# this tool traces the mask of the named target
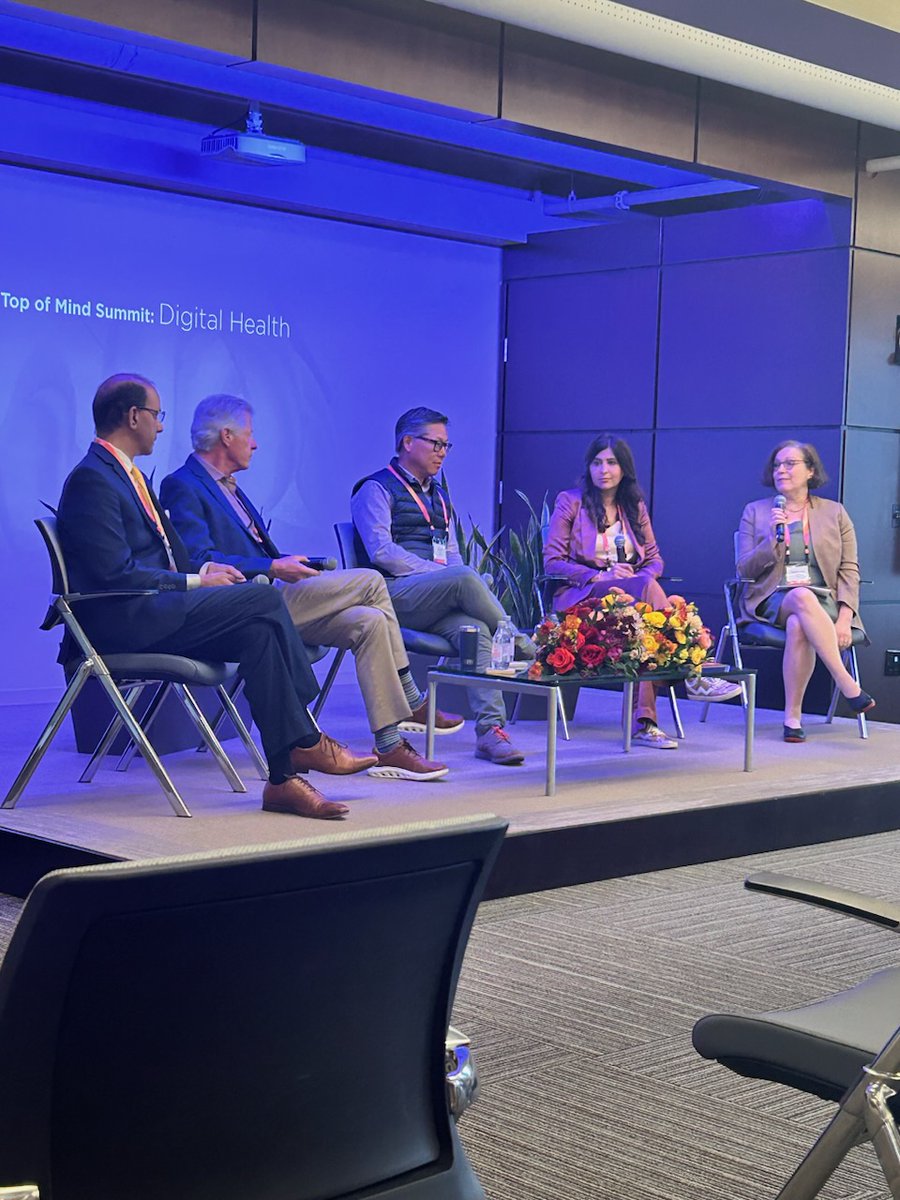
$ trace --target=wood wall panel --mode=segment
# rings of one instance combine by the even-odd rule
[[[251,59],[252,54],[253,0],[153,0],[152,4],[144,0],[45,0],[40,4],[31,7],[97,22],[224,53],[239,61]]]
[[[859,178],[858,185],[855,241],[857,246],[900,255],[900,169],[869,176],[865,170],[865,162],[870,159],[900,156],[900,132],[863,125],[861,129],[859,155]]]
[[[900,313],[900,257],[857,249],[853,255],[853,280],[851,296],[849,359],[846,420],[850,425],[900,429],[900,365],[892,361],[897,317]]]
[[[500,31],[499,22],[412,0],[259,0],[257,58],[264,62],[482,114],[497,115]]]
[[[508,25],[505,34],[503,64],[502,117],[507,120],[660,155],[691,161],[693,152],[696,82],[695,77]]]
[[[700,86],[697,162],[709,166],[845,196],[854,195],[857,123],[853,120],[703,79]]]

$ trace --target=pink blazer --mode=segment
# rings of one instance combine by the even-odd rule
[[[859,601],[859,572],[855,531],[848,514],[842,505],[834,501],[811,495],[809,506],[810,537],[819,567],[837,602],[847,604],[853,612],[852,627],[864,630],[858,615]],[[739,576],[752,581],[746,584],[741,593],[741,618],[745,621],[758,620],[755,611],[760,602],[772,593],[781,581],[785,555],[785,544],[773,544],[770,522],[770,515],[773,503],[772,496],[749,503],[745,508],[740,521],[736,568]]]
[[[559,493],[552,513],[544,551],[544,567],[549,574],[563,576],[569,583],[561,588],[554,599],[554,606],[561,610],[578,603],[589,595],[593,587],[592,578],[601,565],[596,557],[597,527],[583,506],[581,489],[571,489]],[[645,542],[641,546],[626,518],[625,523],[638,555],[635,570],[656,578],[662,573],[663,565],[645,504],[641,502],[639,509],[639,527]],[[626,589],[628,581],[620,581]]]

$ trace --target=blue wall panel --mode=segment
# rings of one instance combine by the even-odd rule
[[[649,491],[652,463],[652,435],[649,431],[630,430],[598,424],[595,429],[561,432],[519,433],[509,432],[504,436],[502,452],[504,496],[501,514],[501,522],[516,528],[527,520],[527,510],[516,495],[517,489],[525,493],[537,509],[546,493],[551,510],[558,491],[576,486],[576,482],[583,470],[585,451],[597,432],[616,432],[628,441],[634,452],[639,479]]]
[[[664,427],[741,427],[791,424],[828,425],[842,422],[848,293],[849,251],[835,250],[676,265],[663,270],[657,423]]]
[[[652,427],[657,327],[658,271],[645,269],[513,281],[508,288],[508,359],[506,379],[505,426],[508,430],[579,429],[619,423],[624,409],[631,427]]]

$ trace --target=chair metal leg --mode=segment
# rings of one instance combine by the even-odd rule
[[[5,797],[1,807],[9,810],[14,807],[60,728],[75,700],[93,671],[92,664],[85,660],[79,666],[31,752]]]
[[[670,684],[668,688],[668,693],[671,712],[673,721],[676,731],[676,736],[680,739],[685,740],[685,734],[675,693],[674,686]]]
[[[851,645],[848,649],[848,669],[855,682],[860,683],[858,663],[855,646]],[[867,719],[865,713],[858,713],[857,718],[858,726],[860,737],[864,739],[868,739]]]
[[[150,702],[142,716],[141,721],[142,728],[148,735],[161,709],[163,703],[171,688],[172,684],[164,682],[159,684]],[[138,751],[133,741],[127,745],[115,767],[117,772],[126,772]]]
[[[723,662],[722,655],[725,645],[728,632],[728,624],[722,626],[715,648],[714,657],[716,662]],[[700,722],[706,722],[710,706],[710,702],[706,701],[703,705]]]
[[[223,713],[229,716],[239,737],[254,763],[259,778],[265,781],[269,780],[268,769],[266,761],[259,750],[225,686],[221,684],[217,691],[223,706]]]
[[[118,714],[114,713],[102,737],[78,781],[84,783],[91,782],[114,740],[122,728],[122,721]],[[125,703],[133,711],[138,698],[146,685],[142,683],[131,685],[124,697]]]
[[[242,677],[238,676],[234,680],[229,693],[231,699],[236,702],[244,688],[244,681]],[[223,706],[223,710],[219,712],[211,723],[211,727],[215,735],[218,737],[222,724],[226,717],[230,715]],[[196,748],[198,753],[204,753],[207,749],[205,742],[201,739]],[[221,689],[217,689],[220,693],[228,690],[223,684]]]
[[[102,659],[93,655],[84,660],[90,664],[91,670],[121,717],[126,730],[135,741],[138,748],[156,777],[173,810],[178,816],[191,817],[190,810],[185,805],[161,761],[134,715],[125,703],[121,693],[113,681],[109,671]]]
[[[864,1119],[847,1110],[846,1102],[838,1111],[778,1195],[776,1200],[814,1200],[849,1152],[862,1141],[866,1140]]]
[[[855,682],[859,683],[859,674],[858,663],[855,646],[852,645],[842,653],[842,662]],[[834,684],[825,723],[832,723],[840,696],[840,690]],[[868,739],[867,719],[864,713],[858,713],[857,719],[860,738]]]
[[[241,793],[246,792],[246,787],[225,752],[190,690],[185,684],[176,683],[171,686],[203,738],[233,791]]]
[[[327,699],[346,652],[342,647],[335,654],[317,698],[312,709],[312,715],[317,718]]]

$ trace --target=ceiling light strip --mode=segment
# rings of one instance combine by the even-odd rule
[[[462,10],[587,45],[888,128],[900,129],[900,90],[802,60],[608,0],[428,0],[441,6]]]

